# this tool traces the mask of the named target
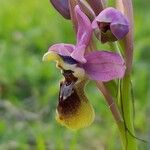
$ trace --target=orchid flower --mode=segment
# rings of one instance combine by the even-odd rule
[[[111,42],[119,40],[125,37],[126,35],[129,31],[129,22],[127,18],[118,10],[114,8],[110,7],[109,7],[105,9],[94,19],[93,23],[92,21],[92,26],[95,31],[98,38],[99,39],[104,43],[108,41]],[[97,29],[100,29],[100,32],[98,32],[99,30]]]
[[[59,100],[56,112],[56,120],[63,125],[69,128],[73,129],[77,129],[89,126],[93,122],[94,118],[94,111],[92,106],[88,100],[84,93],[84,87],[87,80],[93,80],[106,82],[117,78],[121,78],[124,76],[125,68],[125,64],[123,60],[119,54],[106,51],[97,51],[85,53],[86,49],[89,45],[92,35],[92,26],[90,21],[87,16],[83,13],[77,4],[74,10],[78,24],[77,41],[76,45],[70,44],[66,44],[62,43],[53,45],[49,48],[48,52],[43,56],[43,61],[48,61],[55,60],[57,63],[57,67],[61,69],[64,77],[63,81],[61,81],[60,85]]]

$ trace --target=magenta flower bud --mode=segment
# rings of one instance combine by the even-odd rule
[[[92,24],[93,29],[95,29],[97,37],[100,38],[100,39],[102,43],[109,42],[113,42],[124,38],[129,31],[129,23],[126,17],[118,10],[114,8],[110,7],[105,9],[94,19],[94,20]],[[99,34],[97,29],[101,29],[99,31]]]
[[[70,16],[69,5],[68,0],[50,0],[50,1],[55,8],[64,18],[68,19],[72,18]]]

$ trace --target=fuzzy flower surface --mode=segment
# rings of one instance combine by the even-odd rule
[[[56,120],[63,125],[69,128],[74,129],[78,129],[89,126],[93,122],[94,118],[94,111],[92,106],[86,97],[84,93],[84,87],[87,80],[94,80],[106,82],[118,78],[123,78],[125,71],[125,65],[124,61],[119,54],[106,51],[99,51],[87,52],[85,53],[86,49],[89,45],[92,35],[92,31],[93,31],[91,23],[87,16],[83,13],[78,5],[74,9],[78,24],[77,41],[76,45],[70,44],[66,44],[62,43],[56,44],[51,46],[48,51],[43,57],[43,61],[49,61],[53,60],[57,62],[57,67],[61,69],[63,74],[64,78],[60,85],[59,101],[56,113]]]
[[[111,42],[119,40],[125,37],[125,36],[129,31],[129,22],[127,18],[118,10],[112,7],[108,7],[101,12],[99,14],[94,20],[92,24],[93,30],[100,29],[100,33],[96,35],[99,35],[99,39],[104,43],[108,41]]]

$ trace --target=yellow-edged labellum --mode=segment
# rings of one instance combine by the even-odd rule
[[[88,102],[82,101],[81,100],[81,104],[78,109],[77,112],[74,113],[74,114],[67,116],[68,115],[64,116],[61,116],[58,112],[57,110],[56,113],[56,120],[61,124],[65,126],[70,129],[75,130],[79,130],[77,129],[88,127],[93,121],[95,117],[95,115],[92,105],[87,101]]]
[[[79,68],[76,64],[69,64],[64,61],[63,60],[57,53],[53,52],[47,52],[43,57],[43,61],[56,61],[57,65],[56,63],[57,68],[61,69],[64,79],[60,84],[59,100],[58,105],[56,111],[56,119],[61,125],[65,126],[70,129],[75,130],[82,128],[88,127],[93,121],[95,116],[94,110],[92,106],[85,95],[84,91],[84,87],[86,83],[87,79],[85,72],[83,68]]]
[[[56,61],[57,64],[56,65],[59,69],[64,63],[64,61],[62,59],[57,53],[53,52],[48,52],[46,53],[45,53],[42,60],[45,61]]]
[[[57,107],[56,116],[56,120],[61,124],[67,127],[68,128],[75,130],[82,128],[87,127],[92,123],[95,117],[95,115],[94,110],[92,106],[85,95],[84,90],[84,88],[86,81],[83,81],[79,83],[73,79],[70,74],[70,78],[72,78],[71,82],[71,84],[68,84],[69,79],[66,76],[65,80],[60,85],[59,102]],[[76,82],[73,84],[72,85],[73,80]]]

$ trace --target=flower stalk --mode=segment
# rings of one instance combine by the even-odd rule
[[[130,85],[131,79],[132,64],[133,58],[133,19],[133,11],[132,0],[117,0],[116,3],[117,8],[128,18],[130,23],[129,26],[129,32],[126,36],[124,40],[121,42],[121,46],[124,51],[124,53],[126,64],[126,72],[124,77],[121,82],[122,82],[121,89],[121,95],[120,97],[122,114],[124,119],[125,124],[124,125],[124,130],[126,130],[121,132],[125,132],[126,139],[121,139],[127,141],[122,143],[126,143],[126,149],[128,150],[133,149],[131,150],[136,150],[137,148],[137,144],[136,139],[130,134],[131,132],[134,136],[135,135],[134,131],[133,120],[133,110],[131,96],[131,83]],[[129,133],[128,131],[129,129]]]
[[[130,75],[125,75],[125,76],[122,81],[122,87],[121,85],[122,90],[121,101],[122,104],[121,105],[122,113],[124,120],[125,123],[124,126],[126,134],[126,149],[128,150],[133,149],[131,150],[135,150],[137,149],[137,145],[136,140],[131,134],[131,132],[134,136],[135,135],[134,131],[133,120],[133,110],[131,96],[131,89],[130,85],[131,87],[130,80],[131,82]]]

